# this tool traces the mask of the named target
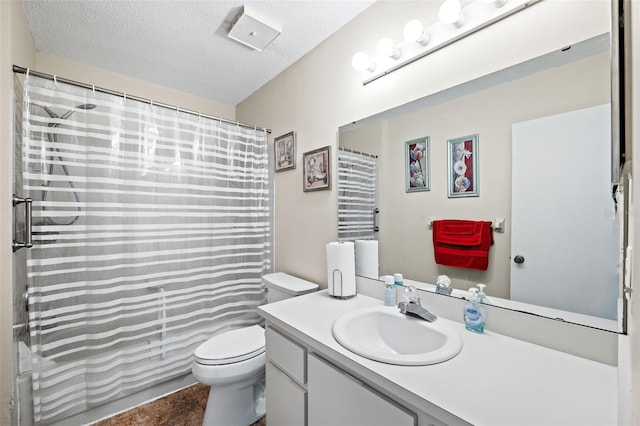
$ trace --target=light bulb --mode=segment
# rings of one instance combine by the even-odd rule
[[[463,25],[464,21],[464,16],[462,12],[462,8],[459,0],[446,0],[441,6],[439,10],[439,18],[442,23],[447,24],[452,24],[456,27],[459,28]]]
[[[393,41],[389,38],[381,38],[376,46],[376,50],[379,56],[389,57],[393,59],[398,59],[400,56],[400,50],[394,46]]]
[[[367,70],[367,71],[371,72],[375,70],[375,64],[371,61],[366,53],[362,52],[357,52],[352,58],[352,67],[358,71],[363,71]]]
[[[418,20],[411,20],[404,26],[403,35],[405,40],[411,42],[416,42],[423,35],[424,29],[423,24]]]
[[[429,42],[430,38],[429,34],[424,32],[424,27],[421,21],[417,20],[411,20],[404,26],[403,35],[404,39],[409,42],[416,42],[420,44],[425,45]]]

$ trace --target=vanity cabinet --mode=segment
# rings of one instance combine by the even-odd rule
[[[402,405],[367,383],[351,375],[338,366],[326,360],[268,323],[266,329],[266,355],[267,417],[269,424],[281,426],[325,426],[329,425],[406,426],[447,426],[425,413]]]
[[[347,425],[413,426],[417,425],[417,415],[380,394],[361,381],[314,355],[308,354],[308,426]]]

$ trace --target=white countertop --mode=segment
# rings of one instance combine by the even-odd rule
[[[438,321],[449,321],[460,334],[463,341],[463,349],[457,357],[440,364],[425,366],[395,366],[366,359],[349,351],[336,342],[331,333],[332,323],[343,313],[362,308],[383,305],[382,301],[361,294],[347,301],[330,298],[325,290],[299,297],[261,306],[260,313],[269,322],[290,334],[314,351],[352,371],[403,400],[433,414],[443,410],[473,425],[573,425],[615,425],[617,413],[617,373],[615,367],[589,360],[508,337],[487,330],[482,335],[467,331],[461,323],[439,318]]]

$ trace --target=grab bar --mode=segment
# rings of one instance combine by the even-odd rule
[[[23,203],[25,204],[25,242],[20,242],[14,239],[12,245],[13,253],[22,248],[30,248],[33,246],[32,237],[32,199],[27,197],[25,198],[18,197],[16,194],[13,194],[12,201],[13,207]]]

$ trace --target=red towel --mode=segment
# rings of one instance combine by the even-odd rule
[[[452,220],[435,220],[433,224],[433,239],[435,260],[437,264],[455,267],[482,270],[487,270],[488,264],[489,249],[493,242],[492,223],[484,221]]]

